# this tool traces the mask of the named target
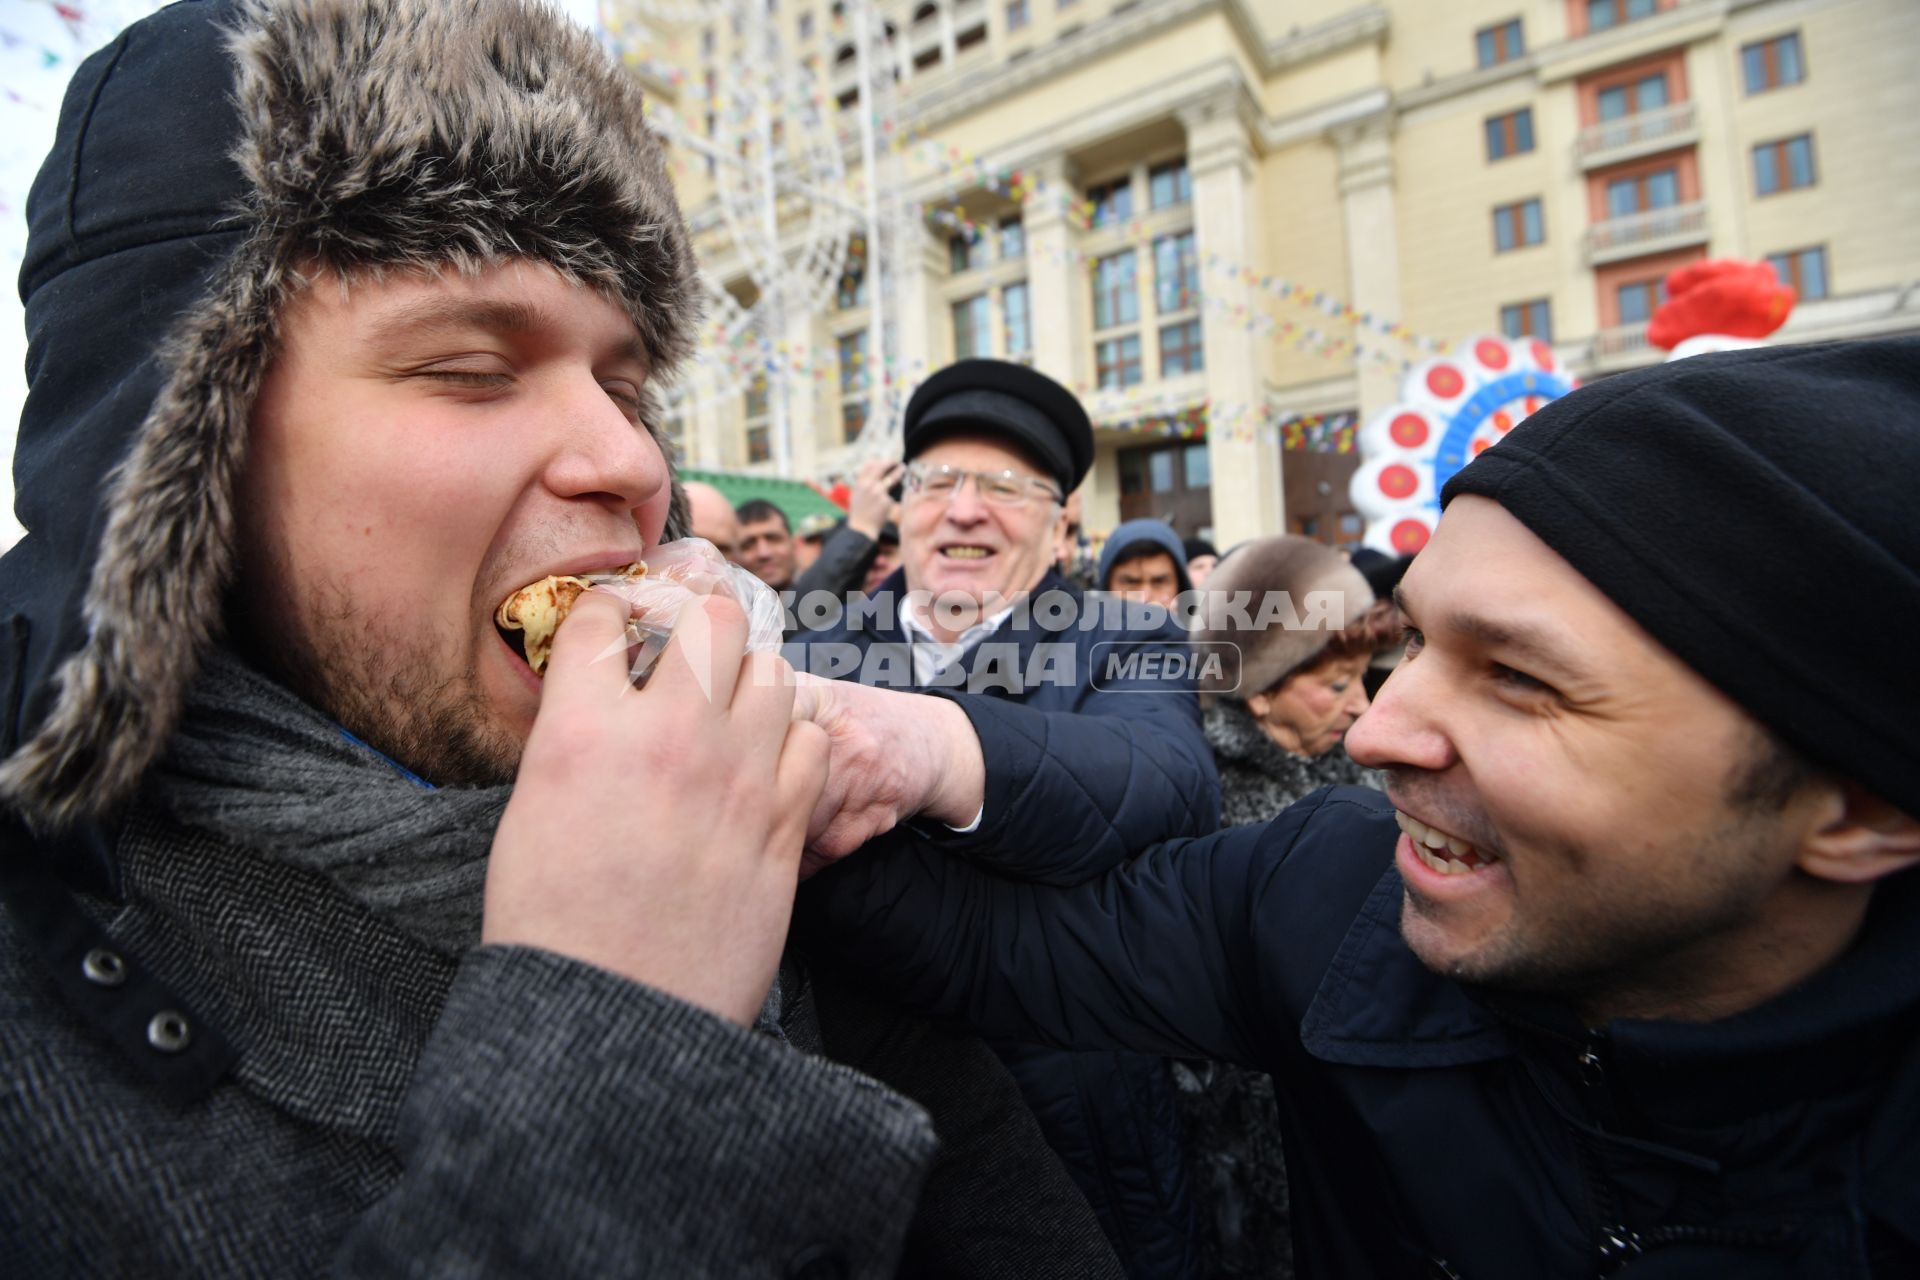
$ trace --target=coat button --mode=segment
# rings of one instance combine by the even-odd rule
[[[125,962],[116,952],[103,948],[94,948],[83,957],[82,971],[87,980],[102,987],[114,988],[124,984],[128,976]]]
[[[147,1038],[150,1045],[158,1051],[171,1054],[181,1052],[187,1048],[191,1039],[190,1026],[185,1016],[175,1010],[165,1010],[153,1016],[147,1027]]]
[[[790,1262],[786,1271],[787,1280],[845,1280],[851,1273],[850,1264],[844,1252],[833,1246],[818,1244],[806,1248]]]

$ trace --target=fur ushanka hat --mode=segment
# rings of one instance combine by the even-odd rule
[[[1338,631],[1358,621],[1375,600],[1364,576],[1343,553],[1304,536],[1284,535],[1251,540],[1233,549],[1216,567],[1204,586],[1206,628],[1196,639],[1236,644],[1240,654],[1237,688],[1204,688],[1241,701],[1274,688],[1292,671],[1319,655]],[[1249,593],[1243,605],[1247,622],[1258,624],[1267,593],[1285,593],[1292,608],[1277,610],[1282,619],[1295,614],[1303,625],[1244,626],[1231,607],[1238,593]],[[1308,595],[1321,592],[1335,593],[1334,608],[1315,610]]]
[[[245,461],[250,411],[304,268],[366,273],[444,269],[472,273],[508,257],[539,261],[619,302],[634,321],[656,375],[668,373],[690,348],[700,297],[687,234],[636,84],[590,36],[544,5],[513,0],[214,0],[175,5],[133,26],[80,67],[65,98],[54,146],[32,191],[21,291],[28,311],[30,392],[16,451],[17,508],[29,534],[0,564],[0,672],[8,683],[0,799],[36,826],[53,829],[108,815],[129,796],[170,735],[188,686],[222,627],[222,604],[236,565],[234,492]]]

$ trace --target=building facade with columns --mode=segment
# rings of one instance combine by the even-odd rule
[[[1097,421],[1098,450],[1085,505],[1090,530],[1151,514],[1220,543],[1286,530],[1349,543],[1360,533],[1345,497],[1352,423],[1395,401],[1405,366],[1481,332],[1545,338],[1575,375],[1589,379],[1663,358],[1644,338],[1666,272],[1698,257],[1767,258],[1802,296],[1780,341],[1818,340],[1920,329],[1920,6],[1909,0],[1111,0],[924,0],[879,6],[904,51],[886,136],[924,217],[884,302],[897,341],[891,377],[905,387],[956,357],[987,355],[1028,361],[1077,390]],[[870,297],[856,244],[838,291],[818,310],[782,318],[780,372],[738,388],[692,384],[674,425],[693,464],[834,479],[884,443],[884,424],[853,445],[875,408]],[[843,23],[827,0],[778,0],[772,7],[836,111],[857,113]],[[677,173],[705,262],[744,303],[755,286],[711,205],[705,160],[687,155]],[[697,57],[683,82],[725,95]],[[785,395],[785,439],[772,440],[772,394]],[[704,54],[740,38],[721,27],[701,33]]]

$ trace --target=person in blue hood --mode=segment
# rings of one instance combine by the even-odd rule
[[[1171,609],[1179,595],[1192,589],[1184,546],[1170,526],[1156,519],[1138,519],[1126,522],[1115,529],[1103,548],[1097,572],[1100,589],[1127,599]]]
[[[1910,486],[1920,471],[1920,337],[1706,355],[1593,383],[1539,411],[1445,483],[1443,519],[1395,593],[1411,626],[1405,659],[1345,739],[1353,759],[1386,775],[1385,791],[1320,790],[1270,822],[1152,846],[1080,887],[1038,887],[1000,879],[905,834],[835,870],[803,895],[808,924],[915,1004],[1000,1035],[1220,1059],[1267,1071],[1280,1107],[1297,1274],[1303,1277],[1908,1277],[1920,1275],[1920,724],[1913,708],[1912,635],[1893,620],[1920,617],[1920,534]],[[1003,869],[1048,856],[1038,842],[1000,852]]]

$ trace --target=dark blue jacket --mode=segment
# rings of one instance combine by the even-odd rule
[[[1623,1019],[1590,1031],[1561,1004],[1473,990],[1425,969],[1402,941],[1393,813],[1379,793],[1345,787],[1317,793],[1272,822],[1165,845],[1077,889],[1000,880],[909,835],[894,836],[884,856],[855,858],[809,887],[803,920],[918,1007],[963,1018],[985,1032],[1230,1060],[1270,1071],[1281,1104],[1298,1276],[1305,1277],[1756,1277],[1920,1277],[1920,872],[1882,884],[1862,935],[1848,954],[1798,989],[1740,1016],[1703,1025]],[[1041,844],[1002,857],[1048,856]]]
[[[1004,851],[1045,846],[1047,858],[1008,860],[1021,874],[1059,884],[1077,883],[1154,840],[1213,831],[1219,822],[1219,785],[1201,726],[1184,634],[1160,612],[1112,600],[1092,603],[1097,626],[1081,627],[1090,602],[1070,583],[1051,573],[1002,626],[960,658],[937,689],[916,684],[906,636],[888,607],[879,615],[805,633],[787,646],[787,657],[797,668],[894,687],[955,695],[997,746],[1009,767],[992,772],[981,827],[967,836],[941,835],[941,844],[993,865]],[[1198,1223],[1187,1181],[1169,1072],[1163,1058],[1109,1051],[1066,1053],[1006,1038],[995,1043],[1045,1132],[1090,1201],[1130,1273],[1139,1278],[1198,1275]],[[904,592],[904,574],[897,572],[873,595]]]

